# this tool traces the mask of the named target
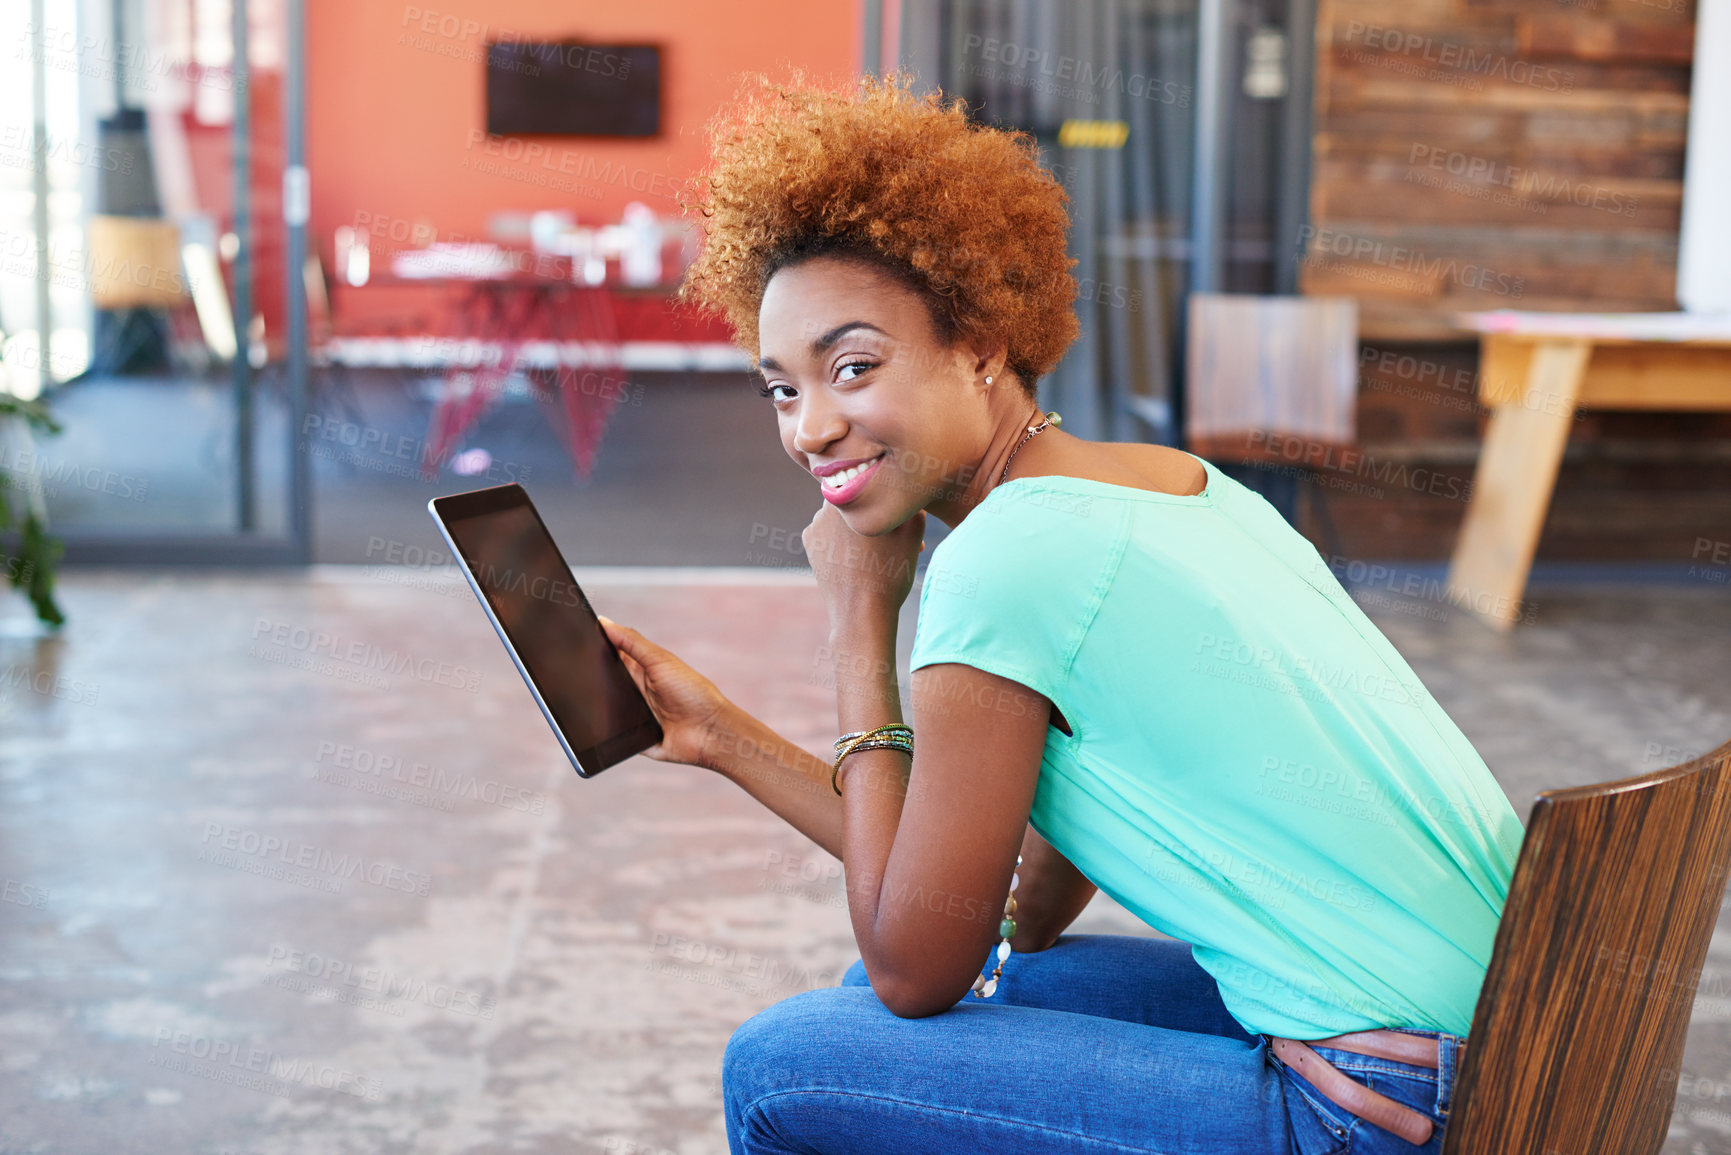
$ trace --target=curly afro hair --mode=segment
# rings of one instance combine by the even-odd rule
[[[759,355],[758,312],[767,283],[780,268],[817,255],[844,255],[868,261],[922,293],[941,339],[1002,338],[1008,345],[1007,364],[1029,394],[1080,333],[1073,306],[1078,290],[1066,248],[1068,196],[1038,159],[1037,144],[1026,132],[978,126],[968,120],[965,104],[934,90],[922,97],[910,94],[911,75],[865,76],[850,90],[832,91],[808,84],[797,69],[790,85],[773,84],[763,73],[749,74],[740,104],[711,122],[712,166],[681,190],[679,204],[702,215],[703,245],[678,291],[678,299],[722,314],[734,329],[737,344],[755,359]]]

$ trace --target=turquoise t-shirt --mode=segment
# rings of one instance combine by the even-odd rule
[[[1021,683],[1054,701],[1074,733],[1049,727],[1029,822],[1094,883],[1153,928],[1192,944],[1194,959],[1217,979],[1226,1008],[1248,1032],[1307,1039],[1381,1027],[1409,1027],[1467,1033],[1525,829],[1486,765],[1390,643],[1344,590],[1316,549],[1260,496],[1200,458],[1208,474],[1204,493],[1182,497],[1067,476],[1020,477],[997,487],[933,551],[921,589],[910,667],[959,662]]]

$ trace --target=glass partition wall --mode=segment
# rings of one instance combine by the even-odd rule
[[[1042,402],[1062,413],[1068,430],[1088,438],[1180,444],[1185,297],[1190,291],[1293,292],[1296,282],[1296,249],[1307,191],[1314,0],[875,0],[866,4],[865,61],[910,68],[921,84],[964,97],[979,121],[1025,129],[1035,137],[1050,168],[1069,194],[1082,336],[1042,387]]]
[[[298,271],[304,249],[305,187],[300,138],[301,0],[28,0],[0,7],[0,31],[11,66],[0,70],[0,239],[0,388],[17,398],[38,400],[62,428],[57,435],[0,420],[0,466],[10,499],[46,514],[50,533],[66,543],[68,560],[194,562],[306,560],[308,539],[305,465],[294,438],[304,406],[304,303]]]

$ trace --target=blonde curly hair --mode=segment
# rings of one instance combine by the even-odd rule
[[[1007,364],[1030,396],[1080,332],[1073,306],[1078,290],[1067,251],[1068,196],[1039,160],[1037,145],[1028,133],[970,124],[964,102],[935,90],[921,97],[909,93],[912,75],[864,76],[850,90],[825,90],[796,70],[791,84],[777,84],[761,73],[747,74],[740,103],[711,120],[712,165],[679,191],[681,209],[699,216],[704,244],[677,291],[677,300],[720,313],[734,329],[736,343],[755,360],[759,355],[758,313],[766,286],[775,271],[818,254],[867,260],[922,293],[941,339],[1000,338],[1008,344]]]

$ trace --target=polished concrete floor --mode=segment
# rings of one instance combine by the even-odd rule
[[[730,784],[698,770],[636,758],[588,781],[569,770],[468,591],[439,568],[331,568],[284,574],[73,572],[62,586],[72,625],[54,641],[27,638],[17,600],[0,601],[0,1152],[82,1153],[601,1152],[616,1155],[725,1153],[717,1076],[728,1034],[751,1013],[800,990],[832,983],[855,957],[837,864]],[[1539,588],[1534,621],[1504,639],[1438,604],[1364,590],[1366,607],[1481,751],[1524,819],[1535,790],[1626,776],[1682,760],[1731,736],[1731,590],[1705,573],[1697,585]],[[673,649],[791,739],[820,752],[833,734],[834,706],[818,660],[824,625],[814,586],[765,565],[733,571],[578,570],[599,609]],[[1668,1154],[1731,1151],[1731,933],[1719,932],[1700,983]],[[1102,896],[1073,929],[1152,934]]]

